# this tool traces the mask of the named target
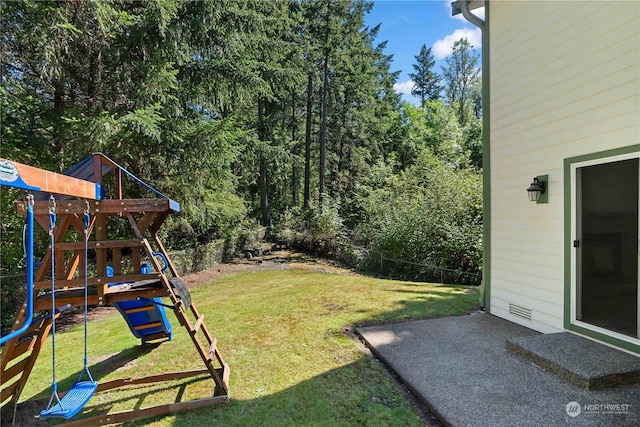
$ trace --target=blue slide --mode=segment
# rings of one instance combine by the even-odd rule
[[[170,323],[167,318],[161,298],[155,298],[152,300],[146,299],[126,301],[112,304],[121,314],[127,323],[134,336],[141,339],[143,344],[148,341],[163,338],[172,339],[172,328]],[[144,263],[141,267],[141,274],[147,274],[153,273],[151,267],[148,263]],[[114,273],[112,267],[107,266],[107,276],[111,277]],[[110,283],[108,287],[119,285],[119,283]]]

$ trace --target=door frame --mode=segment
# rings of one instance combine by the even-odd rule
[[[577,276],[578,268],[577,252],[573,246],[573,242],[577,239],[577,201],[578,189],[577,170],[582,167],[636,158],[640,158],[640,144],[564,159],[564,237],[565,249],[564,254],[565,266],[564,323],[566,329],[618,347],[634,353],[640,354],[640,337],[633,337],[606,329],[577,320]],[[638,290],[638,323],[640,322],[640,289]],[[640,288],[640,262],[639,263],[639,284]],[[640,324],[637,331],[640,335]]]

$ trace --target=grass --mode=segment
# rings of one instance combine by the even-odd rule
[[[423,423],[384,369],[373,358],[362,352],[344,332],[346,326],[464,314],[477,304],[478,294],[474,288],[385,280],[345,275],[320,273],[292,269],[254,273],[237,273],[200,286],[192,291],[192,299],[205,317],[206,325],[218,341],[218,347],[231,369],[230,403],[139,422],[131,425],[176,426],[223,425],[228,426],[327,426],[380,425],[417,426]],[[203,368],[186,332],[169,313],[174,329],[174,341],[142,346],[129,332],[123,319],[117,314],[89,323],[89,360],[91,372],[98,381],[168,371]],[[212,396],[212,380],[208,378],[200,381],[182,381],[150,387],[123,389],[95,395],[84,410],[83,416],[171,402],[179,395],[182,400]],[[56,335],[57,376],[60,390],[68,389],[82,366],[82,326]],[[21,399],[46,397],[50,394],[51,374],[51,350],[49,341],[41,354]]]

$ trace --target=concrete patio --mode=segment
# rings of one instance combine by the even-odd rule
[[[443,424],[454,426],[640,426],[640,358],[569,334],[542,335],[534,331],[488,314],[479,312],[466,316],[425,320],[361,328],[357,331],[373,353],[383,361],[419,399],[427,405]]]

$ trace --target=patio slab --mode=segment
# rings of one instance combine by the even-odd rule
[[[537,332],[485,313],[477,313],[459,317],[434,319],[360,328],[356,330],[375,355],[389,367],[418,398],[422,400],[445,425],[458,426],[537,426],[545,425],[564,426],[640,426],[640,384],[624,385],[608,389],[588,390],[507,352],[506,342],[513,338],[541,336]]]
[[[533,335],[509,339],[506,344],[507,350],[516,355],[585,389],[598,389],[615,387],[627,384],[640,384],[640,358],[615,349],[567,332],[562,333]]]

